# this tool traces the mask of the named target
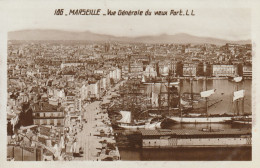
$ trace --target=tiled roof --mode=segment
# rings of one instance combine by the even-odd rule
[[[58,108],[58,106],[50,104],[47,102],[41,102],[39,103],[40,104],[36,103],[32,106],[34,106],[34,110],[32,111],[37,112],[42,112],[40,111],[45,112],[55,112],[59,111]]]

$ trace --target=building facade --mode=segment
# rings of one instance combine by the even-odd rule
[[[196,64],[183,64],[183,76],[196,76],[197,66]]]
[[[213,67],[212,75],[216,77],[220,77],[233,76],[237,75],[237,66],[235,65],[213,65],[212,69]]]
[[[243,68],[243,77],[252,77],[252,66],[248,65],[244,65]]]
[[[64,118],[64,113],[60,107],[59,109],[59,106],[52,105],[46,102],[42,102],[32,105],[33,114],[32,112],[33,118],[33,124],[36,125],[47,125],[60,126],[60,127],[64,126],[64,122],[65,116]]]

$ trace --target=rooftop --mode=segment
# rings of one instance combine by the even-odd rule
[[[47,102],[41,102],[39,103],[35,103],[33,106],[33,112],[58,112],[60,111],[59,106],[50,104]]]

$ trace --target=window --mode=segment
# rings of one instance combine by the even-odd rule
[[[40,120],[36,119],[35,121],[34,119],[34,124],[36,125],[40,125]]]
[[[50,121],[50,125],[54,125],[54,119],[51,119]]]
[[[62,125],[62,121],[64,121],[62,119],[58,119],[57,122],[57,124],[58,126]]]
[[[42,122],[43,125],[46,125],[47,124],[47,120],[45,119],[43,119]]]

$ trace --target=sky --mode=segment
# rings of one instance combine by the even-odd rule
[[[51,29],[75,31],[89,31],[94,33],[118,36],[141,36],[167,34],[171,35],[179,33],[185,33],[198,36],[219,38],[229,40],[244,40],[251,39],[251,10],[248,8],[231,8],[227,5],[213,5],[206,7],[200,3],[200,5],[168,3],[158,4],[158,1],[150,1],[153,3],[131,3],[130,1],[127,3],[114,3],[111,1],[99,1],[99,3],[70,3],[51,3],[34,3],[31,0],[30,3],[22,3],[14,5],[8,5],[5,12],[7,15],[6,19],[7,31],[13,31],[27,29]],[[60,16],[54,15],[54,9],[64,8],[66,14],[71,9],[96,9],[100,8],[102,14],[107,12],[107,9],[120,10],[118,9],[133,10],[137,10],[139,9],[145,11],[148,9],[151,11],[164,10],[168,11],[172,9],[177,10],[181,9],[184,11],[188,9],[189,11],[193,10],[196,16],[111,16]]]

